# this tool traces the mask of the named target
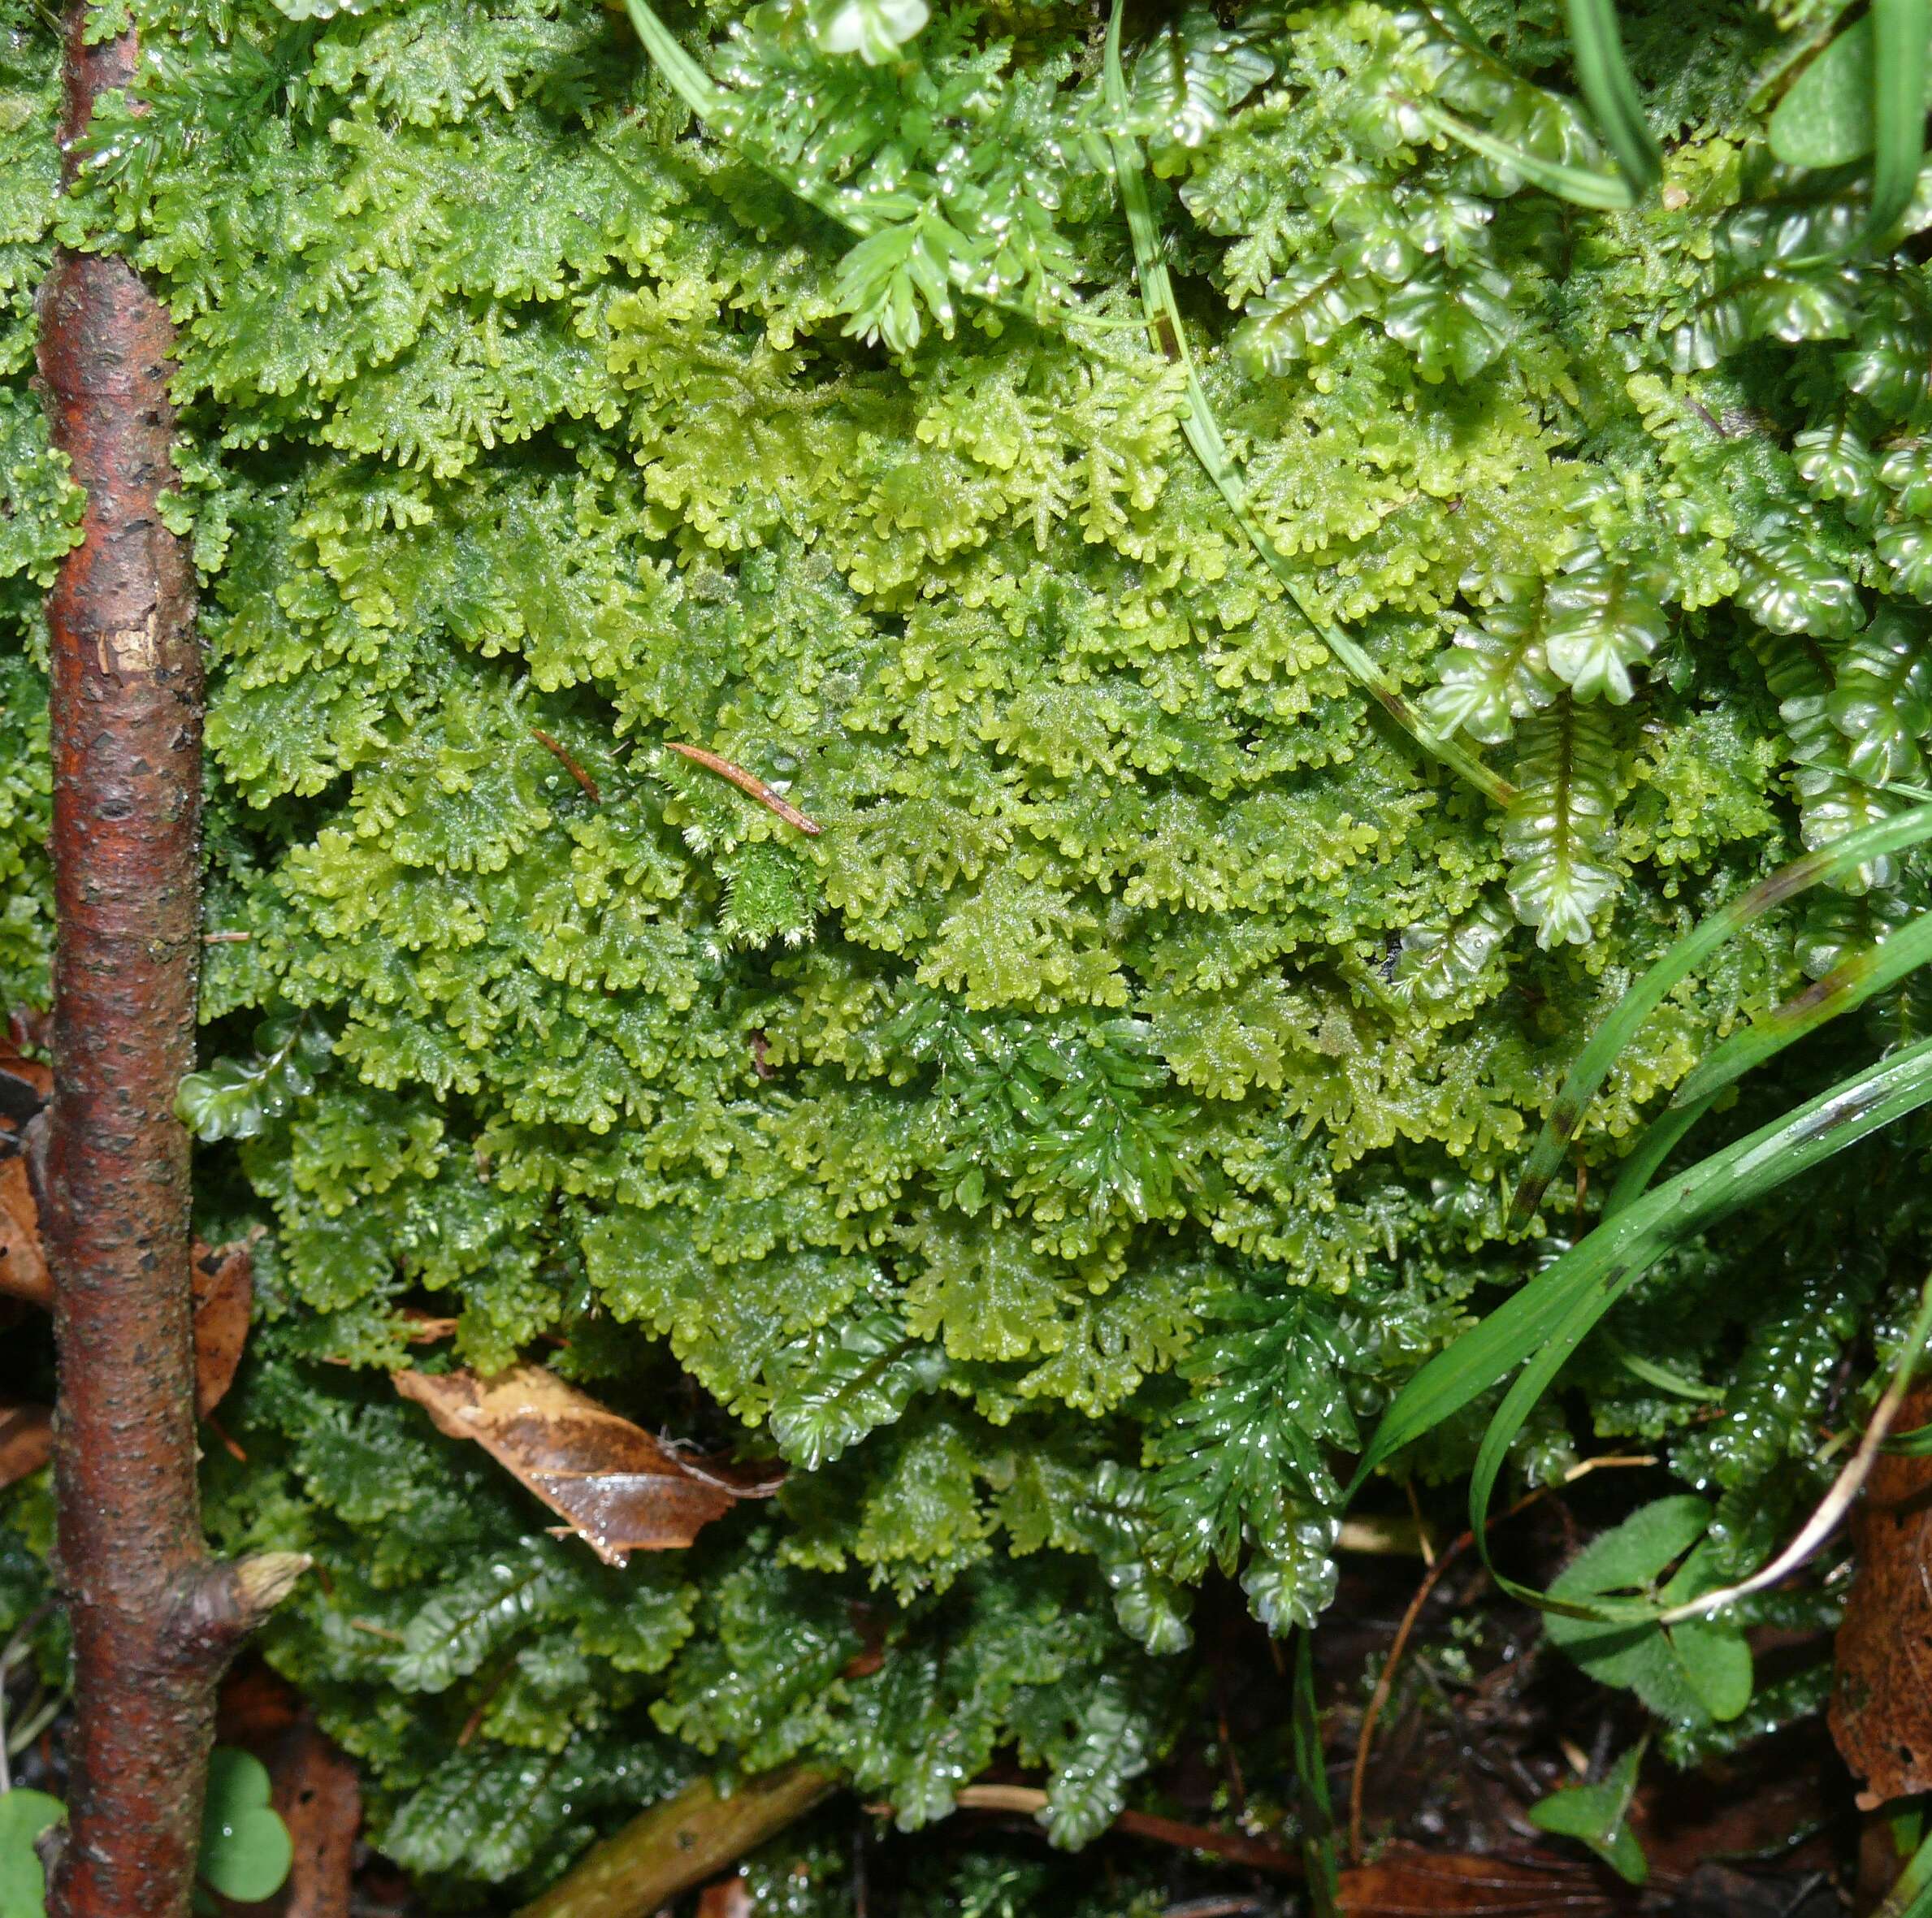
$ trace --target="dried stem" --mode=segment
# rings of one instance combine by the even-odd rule
[[[665,742],[667,749],[729,781],[787,824],[808,836],[818,836],[823,829],[758,776],[706,749],[674,742]]]
[[[594,779],[563,745],[550,734],[540,729],[531,727],[530,734],[535,741],[552,754],[593,803],[601,804],[601,791]]]
[[[518,1918],[647,1918],[682,1891],[714,1876],[808,1811],[833,1790],[836,1781],[822,1773],[795,1764],[741,1782],[729,1797],[721,1797],[707,1778],[643,1812],[588,1854],[552,1888],[522,1911]]]
[[[55,437],[88,496],[83,543],[67,559],[49,601],[56,912],[54,1077],[40,1199],[61,1365],[57,1425],[58,1570],[73,1627],[76,1682],[67,1834],[50,1877],[54,1918],[176,1918],[188,1909],[217,1677],[235,1647],[305,1561],[220,1568],[208,1559],[199,1522],[190,1296],[188,1141],[172,1109],[178,1080],[193,1066],[198,954],[202,675],[188,557],[158,518],[158,496],[170,484],[169,323],[132,270],[119,258],[60,251],[43,291],[40,365]],[[101,92],[132,84],[136,59],[132,34],[89,46],[79,3],[67,21],[63,141],[71,154]]]

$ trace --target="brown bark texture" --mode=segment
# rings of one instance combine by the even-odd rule
[[[157,496],[170,485],[169,322],[123,261],[62,251],[42,291],[40,367],[55,436],[88,496],[84,542],[67,559],[50,600],[56,911],[54,1080],[39,1180],[61,1366],[57,1422],[58,1571],[72,1620],[76,1680],[68,1834],[51,1873],[50,1905],[58,1918],[170,1918],[188,1911],[219,1671],[280,1574],[213,1565],[205,1550],[198,1510],[190,1302],[188,1141],[172,1109],[178,1080],[193,1065],[198,943],[202,674],[188,556],[157,517]],[[88,47],[77,4],[67,26],[65,140],[71,144],[102,91],[131,82],[136,54],[132,36]]]

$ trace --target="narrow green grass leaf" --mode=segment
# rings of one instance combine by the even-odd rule
[[[1639,97],[1624,54],[1617,24],[1614,0],[1567,0],[1567,11],[1579,85],[1605,141],[1639,195],[1653,188],[1661,175],[1661,152],[1644,119]]]
[[[1303,1847],[1310,1907],[1315,1918],[1341,1918],[1341,1896],[1334,1821],[1314,1677],[1311,1632],[1304,1630],[1296,1632],[1291,1737],[1294,1762],[1303,1796],[1306,1816]]]
[[[1531,1407],[1591,1327],[1674,1245],[1932,1100],[1932,1039],[1927,1039],[1850,1078],[1672,1178],[1601,1225],[1422,1368],[1386,1411],[1349,1484],[1350,1497],[1382,1463],[1524,1366],[1486,1434],[1472,1477],[1470,1508],[1479,1535],[1496,1478]]]
[[[1922,1840],[1874,1918],[1932,1918],[1932,1834]]]
[[[1426,123],[1489,159],[1514,170],[1529,182],[1570,203],[1602,210],[1626,210],[1635,205],[1635,197],[1627,179],[1553,162],[1514,146],[1426,101],[1412,102],[1414,110]]]
[[[1662,999],[1709,955],[1764,912],[1816,885],[1845,877],[1869,860],[1904,850],[1932,836],[1932,806],[1922,806],[1851,834],[1782,868],[1692,929],[1631,988],[1583,1049],[1566,1078],[1531,1153],[1512,1207],[1511,1224],[1526,1224],[1561,1163],[1568,1142],[1577,1132],[1589,1102],[1615,1060]]]
[[[1770,116],[1768,132],[1772,154],[1786,164],[1815,169],[1837,167],[1862,158],[1872,150],[1874,132],[1873,104],[1874,85],[1872,24],[1866,15],[1839,33],[1804,68]]]
[[[1724,1395],[1719,1388],[1687,1377],[1638,1353],[1607,1332],[1602,1336],[1605,1346],[1631,1375],[1666,1395],[1705,1403],[1721,1402]]]
[[[648,54],[686,106],[702,120],[715,119],[723,103],[722,93],[644,0],[625,0],[634,28]]]
[[[1487,1518],[1497,1479],[1529,1414],[1584,1337],[1670,1246],[1932,1100],[1932,1039],[1928,1039],[1851,1078],[1677,1177],[1587,1238],[1532,1284],[1550,1281],[1572,1260],[1588,1271],[1582,1284],[1573,1276],[1562,1292],[1567,1303],[1554,1334],[1524,1353],[1525,1362],[1486,1430],[1471,1478],[1470,1509],[1479,1554],[1488,1565]],[[1708,1596],[1695,1607],[1656,1608],[1599,1605],[1588,1616],[1667,1621],[1710,1608]],[[1915,1321],[1900,1364],[1908,1371],[1932,1327],[1932,1303]],[[1511,1595],[1545,1608],[1566,1609],[1561,1602],[1502,1576],[1489,1569]],[[1578,1255],[1605,1236],[1614,1241],[1605,1259],[1579,1262]],[[1815,1549],[1816,1519],[1792,1551]],[[1455,1357],[1454,1345],[1431,1364]]]
[[[1604,1219],[1615,1216],[1642,1196],[1678,1144],[1709,1109],[1709,1100],[1679,1111],[1669,1111],[1648,1127],[1620,1167],[1618,1175],[1604,1207]]]
[[[1871,209],[1865,239],[1867,245],[1882,245],[1911,202],[1923,154],[1928,33],[1932,33],[1932,0],[1872,0],[1870,12],[1874,36],[1874,161]]]
[[[1516,796],[1510,783],[1462,747],[1437,734],[1399,688],[1362,647],[1311,605],[1293,566],[1271,540],[1252,509],[1246,487],[1211,410],[1189,349],[1162,249],[1137,143],[1123,131],[1109,135],[1115,171],[1131,237],[1146,324],[1157,347],[1185,370],[1188,412],[1183,422],[1184,434],[1252,548],[1277,578],[1299,613],[1348,671],[1425,753],[1453,771],[1500,807]],[[1128,102],[1121,55],[1122,0],[1113,0],[1105,47],[1102,81],[1106,103],[1115,128],[1125,127]]]
[[[1680,1085],[1672,1102],[1674,1110],[1705,1103],[1742,1076],[1830,1020],[1856,1008],[1932,960],[1932,912],[1921,915],[1877,946],[1853,955],[1794,998],[1726,1040]]]

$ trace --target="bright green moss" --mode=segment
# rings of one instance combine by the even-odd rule
[[[314,1076],[240,1148],[246,1190],[205,1158],[210,1218],[270,1217],[254,1359],[234,1410],[250,1461],[210,1461],[211,1522],[223,1543],[301,1543],[324,1564],[270,1641],[369,1773],[382,1843],[447,1884],[551,1875],[599,1824],[719,1756],[748,1766],[814,1752],[920,1822],[1003,1744],[1048,1769],[1055,1836],[1090,1837],[1173,1734],[1191,1585],[1218,1564],[1275,1626],[1314,1617],[1332,1589],[1334,1457],[1478,1301],[1543,1255],[1502,1236],[1509,1182],[1578,1035],[1691,920],[1790,855],[1885,812],[1932,738],[1931,292],[1913,259],[1800,266],[1860,213],[1773,167],[1750,87],[1779,29],[1748,9],[1656,6],[1631,37],[1667,154],[1662,192],[1631,214],[1579,213],[1431,128],[1418,100],[1571,166],[1604,164],[1564,80],[1555,6],[1474,6],[1475,48],[1424,15],[1367,3],[1142,21],[1131,96],[1210,400],[1303,595],[1518,788],[1497,812],[1382,721],[1243,536],[1183,438],[1181,376],[1141,335],[1086,10],[807,4],[712,7],[673,23],[723,92],[712,124],[695,125],[619,19],[583,0],[327,6],[148,0],[142,108],[110,106],[74,226],[111,226],[167,292],[180,322],[184,457],[213,660],[210,925],[250,935],[208,951],[210,1051],[246,1060],[254,1020],[294,1015]],[[542,1513],[389,1393],[405,1300],[461,1314],[457,1357],[485,1369],[535,1353],[655,1427],[719,1436],[682,1373],[794,1468],[774,1512],[619,1577],[541,1536]],[[1620,1333],[1731,1396],[1683,1466],[1715,1492],[1774,1481],[1872,1286],[1848,1277],[1822,1308],[1797,1236],[1782,1275],[1729,1245],[1687,1257]],[[1659,1011],[1591,1115],[1587,1208],[1629,1132],[1725,1032],[1895,921],[1919,883],[1891,864],[1744,942]],[[72,524],[18,380],[46,196],[44,90],[15,122],[44,136],[0,251],[0,468],[38,515],[0,521],[0,565],[41,578]],[[9,981],[36,984],[35,772],[0,790]],[[1667,1441],[1697,1407],[1586,1357],[1597,1429]],[[666,744],[704,746],[768,780],[823,829],[805,836]],[[1570,1442],[1553,1414],[1523,1443],[1526,1470],[1560,1469]],[[883,1621],[884,1668],[848,1678],[861,1615]],[[1861,1053],[1915,1012],[1895,994],[1844,1042]],[[34,725],[30,678],[9,665],[4,726]],[[1459,1425],[1417,1467],[1453,1474],[1472,1440]]]

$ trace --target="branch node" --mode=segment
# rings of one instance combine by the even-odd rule
[[[196,1574],[176,1618],[176,1641],[190,1658],[223,1665],[286,1595],[314,1562],[307,1553],[272,1552],[227,1563],[207,1565]]]
[[[249,1616],[251,1626],[258,1624],[285,1598],[314,1562],[309,1553],[285,1552],[260,1554],[241,1560],[232,1569],[241,1605]]]

